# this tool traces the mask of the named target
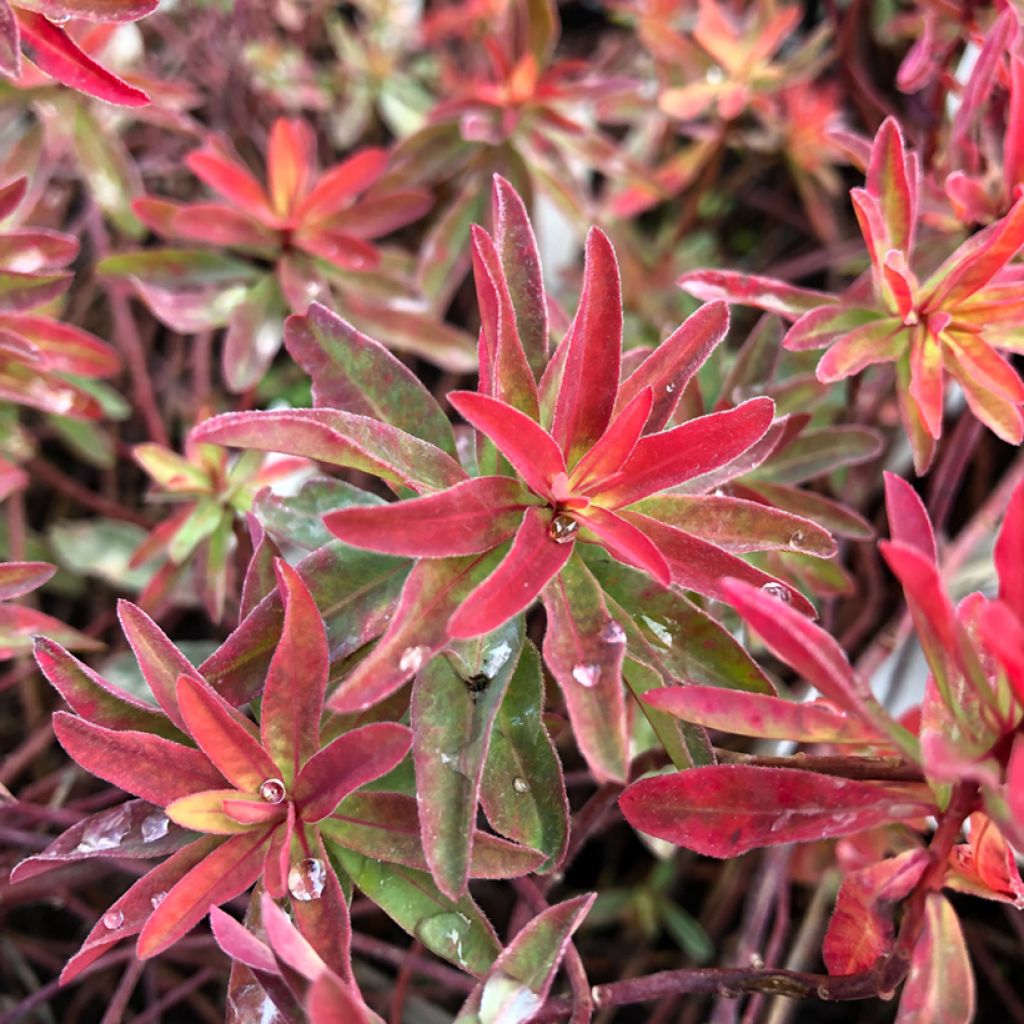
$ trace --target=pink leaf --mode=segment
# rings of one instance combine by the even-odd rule
[[[915,490],[906,481],[887,470],[884,474],[887,516],[890,526],[890,534],[893,540],[917,549],[931,562],[937,562],[937,550],[934,534],[926,508]]]
[[[999,596],[1013,611],[1019,620],[1024,621],[1024,550],[1024,483],[1017,486],[1009,502],[1001,529],[995,545],[994,559],[999,578]]]
[[[812,309],[835,301],[835,297],[827,293],[796,287],[775,279],[731,271],[699,270],[683,274],[677,281],[679,287],[705,302],[720,300],[730,303],[753,306],[789,320],[795,320]]]

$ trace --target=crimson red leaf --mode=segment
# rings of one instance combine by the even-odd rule
[[[71,757],[90,773],[152,803],[163,806],[180,797],[193,793],[222,786],[225,781],[202,752],[148,733],[106,729],[64,712],[56,712],[53,717],[53,727],[58,740]]]
[[[995,545],[994,559],[999,578],[999,596],[1014,612],[1019,620],[1024,621],[1024,573],[1020,570],[1024,563],[1024,485],[1018,485],[1009,501],[1004,521]]]
[[[513,534],[521,521],[523,512],[533,499],[518,480],[507,477],[476,477],[431,495],[381,506],[351,507],[327,513],[323,520],[327,528],[342,541],[357,547],[393,554],[426,557],[445,557],[473,554],[493,548]]]
[[[773,768],[743,765],[717,765],[643,779],[627,788],[618,801],[626,819],[641,831],[705,855],[722,858],[733,857],[759,847],[783,843],[812,841],[854,833],[893,821],[914,818],[933,813],[933,804],[910,791],[789,768]]]
[[[210,139],[204,147],[188,154],[185,159],[187,167],[209,187],[242,209],[256,216],[270,227],[275,225],[264,189],[251,173],[232,156],[218,140]]]
[[[664,586],[669,586],[672,581],[671,570],[667,561],[653,541],[639,528],[622,517],[606,509],[593,505],[580,515],[580,523],[598,538],[603,547],[618,560],[643,570]]]
[[[270,664],[262,697],[260,730],[265,749],[278,765],[286,782],[290,784],[301,768],[320,748],[320,725],[329,667],[329,654],[324,623],[313,597],[299,573],[282,560],[277,560],[275,570],[285,612],[281,637]]]
[[[676,281],[679,287],[705,302],[720,300],[731,303],[750,305],[790,320],[794,320],[811,310],[834,301],[834,296],[818,291],[796,287],[775,279],[732,271],[696,270],[684,274]]]
[[[549,580],[565,565],[572,553],[573,543],[559,543],[550,537],[550,515],[531,506],[526,512],[508,553],[494,572],[469,595],[449,620],[448,629],[452,637],[464,639],[490,632],[532,603]]]
[[[62,83],[76,90],[117,105],[135,107],[148,105],[149,97],[141,90],[127,83],[96,63],[79,48],[63,29],[39,14],[18,7],[16,15],[23,37],[23,45],[27,44],[33,61],[44,71]]]
[[[651,387],[646,386],[616,415],[605,432],[576,465],[571,475],[572,487],[587,493],[599,492],[603,483],[620,469],[634,450],[647,423],[653,406],[654,396]]]
[[[386,150],[378,148],[365,148],[324,171],[313,187],[297,206],[296,215],[303,224],[311,224],[328,218],[341,211],[358,194],[370,186],[383,172],[386,167],[389,155]]]
[[[915,490],[903,479],[887,471],[884,473],[887,516],[890,526],[890,534],[893,540],[917,549],[931,562],[937,563],[937,549],[934,534],[926,508]]]
[[[411,745],[411,731],[403,725],[382,722],[368,725],[340,736],[311,758],[303,767],[297,778],[293,794],[300,818],[306,822],[316,822],[330,815],[344,798],[355,790],[392,770],[407,754]]]

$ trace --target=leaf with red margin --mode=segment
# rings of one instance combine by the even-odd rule
[[[56,571],[56,566],[42,562],[0,562],[0,601],[6,601],[34,591],[50,580]]]
[[[509,477],[490,476],[472,478],[440,492],[383,506],[351,507],[327,513],[323,518],[324,524],[336,537],[351,545],[390,554],[433,558],[475,554],[495,547],[516,533],[526,508],[537,501],[519,481]]]
[[[949,868],[944,878],[944,886],[984,898],[1008,903],[1024,910],[1024,886],[1014,852],[996,824],[983,813],[973,813],[970,818],[969,843],[956,845],[951,852]]]
[[[186,728],[177,703],[177,687],[179,678],[184,675],[200,681],[202,677],[180,651],[157,625],[142,609],[128,601],[122,600],[116,605],[119,622],[149,688],[168,717],[182,730]]]
[[[474,224],[471,229],[473,272],[481,318],[482,341],[487,347],[487,357],[481,362],[488,370],[489,377],[482,392],[509,405],[536,421],[539,414],[537,386],[518,332],[516,315],[502,265],[493,240],[482,228]]]
[[[191,440],[302,456],[342,467],[362,470],[391,483],[410,487],[416,491],[442,490],[466,479],[466,474],[452,457],[434,446],[383,422],[333,409],[298,409],[278,411],[225,413],[205,421],[192,430]]]
[[[310,823],[317,822],[333,813],[341,801],[354,791],[389,772],[402,761],[411,748],[412,734],[406,726],[388,722],[380,722],[367,725],[339,736],[305,763],[298,775],[292,792],[300,820]]]
[[[572,937],[596,899],[597,893],[588,893],[548,908],[528,922],[503,951],[485,977],[465,1002],[454,1024],[513,1024],[531,1019],[545,1002]]]
[[[626,509],[621,515],[648,536],[666,559],[672,574],[672,582],[676,585],[706,596],[732,603],[732,597],[726,587],[728,578],[740,579],[755,587],[783,588],[777,592],[788,594],[790,603],[804,615],[815,615],[814,607],[799,591],[712,543],[651,518]]]
[[[546,874],[555,869],[564,857],[569,835],[569,810],[561,764],[543,721],[544,691],[540,657],[532,643],[526,642],[495,719],[480,786],[480,802],[490,824],[499,833],[545,855],[543,862],[531,870]],[[478,864],[483,850],[479,834],[473,846],[474,861],[471,873],[478,877]],[[511,792],[517,794],[514,802],[508,798]],[[520,792],[524,781],[527,785],[527,792]]]
[[[458,899],[465,890],[469,877],[481,776],[496,715],[523,645],[522,623],[513,619],[506,628],[479,641],[480,650],[499,648],[509,651],[503,664],[480,693],[472,693],[450,658],[435,658],[417,677],[410,704],[417,797],[424,853],[437,887],[449,898]]]
[[[519,337],[529,365],[536,378],[540,379],[549,357],[548,316],[540,259],[536,240],[524,202],[508,181],[496,174],[493,179],[492,204],[492,220],[494,224],[494,240],[508,287]]]
[[[946,898],[939,893],[931,892],[926,898],[923,928],[914,948],[909,972],[899,1005],[898,1018],[900,1024],[968,1024],[975,1019],[975,984],[966,945],[955,910]]]
[[[14,213],[28,192],[28,179],[24,176],[20,176],[0,187],[0,221],[5,220]],[[13,12],[9,15],[10,21],[0,28],[0,31],[11,32],[7,25],[15,25]],[[7,0],[3,0],[5,12],[11,10],[7,4]],[[0,18],[7,18],[8,14],[3,13]],[[19,50],[16,45],[15,51]]]
[[[751,399],[732,409],[699,417],[666,431],[642,437],[618,473],[600,486],[598,497],[602,505],[612,508],[627,506],[657,492],[673,487],[725,465],[753,446],[765,434],[772,422],[775,404],[766,396]]]
[[[70,272],[62,271],[47,274],[29,273],[0,269],[0,313],[9,314],[31,309],[51,300],[66,291],[73,277]]]
[[[205,836],[176,852],[133,884],[124,895],[114,902],[103,917],[92,929],[79,950],[66,964],[60,976],[61,984],[68,984],[105,952],[122,939],[138,934],[154,912],[154,902],[159,903],[170,888],[220,846],[224,840],[217,836]],[[109,927],[109,923],[120,921],[116,928]]]
[[[894,934],[893,923],[894,905],[909,896],[930,863],[927,852],[921,849],[911,849],[891,858],[850,873],[843,880],[823,943],[822,955],[830,975],[848,975],[870,970],[880,958],[891,952]]]
[[[644,694],[644,700],[654,707],[683,720],[696,723],[709,728],[746,736],[810,743],[850,743],[863,744],[877,742],[880,738],[876,730],[866,726],[859,720],[840,713],[824,702],[799,703],[767,695],[727,689],[714,686],[690,685],[666,687]]]
[[[320,725],[329,668],[329,653],[324,623],[313,597],[299,573],[282,559],[275,562],[275,572],[285,611],[282,633],[269,667],[261,703],[260,728],[263,746],[279,767],[286,784],[291,785],[302,766],[320,750]]]
[[[625,781],[629,767],[629,732],[621,674],[625,648],[625,634],[609,613],[599,584],[580,559],[575,556],[541,593],[548,622],[543,643],[544,661],[562,688],[577,745],[598,781]]]
[[[892,540],[916,549],[933,563],[937,562],[937,548],[931,523],[923,502],[911,485],[887,470],[884,474],[886,507]]]
[[[53,717],[54,733],[70,757],[92,774],[152,803],[163,806],[182,796],[222,786],[224,780],[202,752],[148,733],[106,729],[64,712],[56,712]]]
[[[365,791],[348,797],[334,815],[321,821],[318,826],[322,835],[336,845],[350,849],[375,860],[398,864],[428,873],[429,869],[423,849],[416,797],[398,793]],[[470,872],[472,878],[499,879],[520,877],[538,870],[544,860],[543,853],[477,829],[473,839]]]
[[[80,251],[79,241],[72,236],[53,230],[37,228],[22,228],[3,232],[0,236],[0,267],[8,267],[28,273],[62,269],[74,260]]]
[[[619,384],[623,321],[620,276],[614,251],[608,238],[598,228],[591,228],[587,236],[583,284],[579,304],[569,330],[550,363],[541,384],[542,401],[555,390],[550,431],[571,468],[604,432],[612,416]]]
[[[876,199],[886,232],[884,248],[899,250],[905,258],[910,254],[916,220],[916,183],[911,180],[902,132],[896,118],[888,117],[879,128],[873,141],[866,179],[866,191]]]
[[[363,710],[384,699],[413,677],[422,665],[448,642],[451,637],[447,621],[474,587],[492,571],[501,555],[496,551],[482,554],[448,559],[427,559],[419,561],[407,576],[389,625],[377,645],[342,682],[329,701],[331,710],[343,713]]]
[[[465,419],[494,443],[534,493],[547,497],[551,494],[552,479],[566,472],[566,464],[561,451],[552,436],[527,415],[496,399],[473,392],[455,391],[448,395],[449,402]]]
[[[187,738],[169,720],[150,705],[111,684],[52,640],[37,636],[34,645],[34,655],[41,672],[74,711],[89,721],[110,729],[130,729],[156,734],[179,741]]]
[[[497,568],[463,600],[448,622],[448,635],[453,638],[466,639],[490,632],[532,604],[548,582],[565,565],[572,553],[573,543],[562,544],[552,539],[549,532],[551,518],[550,511],[529,507],[523,517],[522,524],[513,539],[511,547]]]
[[[159,903],[142,929],[137,946],[139,959],[148,959],[163,951],[180,939],[207,914],[211,905],[219,905],[242,893],[256,881],[262,868],[264,849],[271,830],[264,828],[231,837],[222,843],[179,880]]]
[[[11,872],[10,883],[21,882],[69,863],[96,858],[148,859],[171,855],[196,837],[169,822],[165,814],[153,805],[141,800],[131,800],[88,816],[77,822],[49,844],[44,850],[19,862]]]
[[[811,310],[835,301],[835,296],[828,293],[796,287],[775,279],[733,271],[697,270],[683,274],[676,282],[680,288],[704,302],[720,300],[733,304],[749,305],[794,321]]]
[[[150,101],[146,93],[127,83],[96,63],[79,48],[63,29],[41,15],[18,7],[15,13],[22,34],[23,46],[27,44],[32,61],[49,75],[73,89],[117,105],[136,107],[148,105]]]
[[[628,822],[641,831],[708,856],[723,858],[733,857],[759,847],[795,842],[809,842],[853,833],[892,822],[933,814],[935,805],[913,791],[788,768],[773,768],[744,765],[717,765],[643,779],[626,788],[618,803]]]
[[[254,726],[206,683],[183,675],[179,680],[177,692],[179,706],[189,732],[203,752],[228,782],[240,791],[255,794],[265,780],[277,777],[280,769],[261,744]]]
[[[620,386],[614,411],[617,416],[645,387],[650,387],[655,398],[645,429],[646,434],[663,430],[674,412],[685,389],[700,368],[727,334],[729,323],[728,309],[725,303],[717,301],[702,306],[689,317],[638,366]]]
[[[439,448],[454,457],[456,453],[454,437],[450,423],[435,399],[414,374],[383,346],[319,303],[311,303],[305,315],[290,316],[285,322],[284,341],[289,353],[311,378],[315,406],[338,408],[384,421]]]

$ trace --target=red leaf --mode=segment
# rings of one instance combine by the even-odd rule
[[[233,836],[222,843],[178,881],[158,904],[140,934],[137,947],[139,959],[148,959],[168,948],[181,938],[208,913],[211,905],[220,905],[248,889],[259,876],[262,865],[264,848],[270,832],[264,829]]]
[[[260,729],[264,747],[280,768],[286,782],[290,784],[301,768],[320,748],[320,725],[329,667],[329,654],[324,623],[313,597],[298,572],[282,560],[277,560],[275,570],[285,610],[282,633],[269,668],[262,698]]]
[[[179,677],[186,676],[202,682],[202,677],[166,635],[143,610],[130,602],[121,599],[116,608],[121,627],[150,689],[160,706],[171,720],[182,730],[187,730],[177,704],[177,689]]]
[[[931,814],[935,808],[906,791],[891,789],[878,785],[788,768],[770,768],[741,765],[717,765],[643,779],[627,788],[618,801],[625,818],[637,829],[708,856],[723,858],[733,857],[758,847],[793,842],[806,842],[854,833],[894,821]]]
[[[225,145],[212,137],[203,147],[188,154],[185,159],[186,166],[207,186],[241,209],[255,216],[270,227],[276,227],[276,220],[271,211],[269,201],[262,186],[256,179],[234,156],[229,154]]]
[[[619,413],[646,387],[652,388],[654,397],[653,408],[646,427],[647,432],[652,433],[663,429],[671,417],[687,385],[727,333],[729,324],[728,309],[724,302],[716,301],[702,306],[653,351],[621,385],[614,412]]]
[[[600,489],[601,505],[616,508],[629,505],[647,496],[677,485],[726,464],[748,449],[765,434],[772,420],[775,405],[770,398],[760,397],[745,402],[733,409],[702,416],[667,431],[642,437],[619,472]]]
[[[38,589],[52,577],[56,571],[56,567],[48,563],[40,562],[0,562],[0,601],[10,600]]]
[[[636,447],[652,410],[654,397],[651,387],[647,386],[637,393],[633,400],[616,415],[603,435],[583,456],[574,468],[570,477],[572,489],[588,493],[599,493],[603,484],[621,468]]]
[[[871,695],[864,683],[856,677],[842,648],[829,634],[778,598],[737,580],[727,580],[724,586],[727,598],[745,620],[761,637],[772,652],[790,666],[829,700],[860,719],[865,719],[864,700]]]
[[[893,939],[893,905],[909,895],[930,863],[927,852],[920,849],[912,849],[892,858],[851,873],[844,878],[823,944],[822,953],[828,972],[833,975],[845,975],[870,970],[879,958],[890,953]]]
[[[333,216],[347,206],[355,196],[366,189],[380,177],[386,167],[389,156],[386,150],[378,148],[368,148],[355,153],[344,161],[329,168],[319,177],[315,185],[298,205],[295,212],[296,217],[302,224],[313,224]]]
[[[33,61],[46,73],[71,88],[114,104],[132,107],[149,105],[149,98],[143,91],[132,86],[95,62],[80,49],[62,28],[36,13],[18,7],[15,12],[23,37],[23,45],[27,44]]]
[[[504,271],[494,242],[484,230],[475,225],[472,229],[472,252],[474,276],[481,316],[483,340],[488,349],[486,358],[480,363],[487,368],[489,377],[481,392],[506,403],[534,419],[539,415],[539,407],[536,383],[518,332],[516,316]]]
[[[63,712],[56,712],[53,717],[54,733],[70,757],[92,774],[161,807],[188,794],[222,786],[225,781],[202,752],[148,733],[110,730]]]
[[[411,746],[411,731],[403,725],[382,722],[365,726],[340,736],[312,757],[304,766],[298,776],[293,793],[301,820],[310,823],[319,821],[332,813],[340,802],[353,791],[391,771],[407,754]]]
[[[499,449],[530,488],[539,495],[551,497],[553,478],[566,472],[566,464],[561,451],[551,435],[527,415],[498,400],[473,392],[458,391],[448,394],[448,400],[465,419],[489,438]]]
[[[392,554],[425,557],[445,557],[472,554],[491,549],[504,541],[516,531],[531,497],[519,481],[508,477],[476,477],[431,495],[381,506],[351,507],[327,513],[323,518],[324,524],[336,537],[353,546]]]
[[[531,507],[526,512],[507,555],[494,572],[467,597],[448,622],[451,637],[466,639],[492,631],[533,602],[550,579],[565,565],[572,553],[573,543],[557,543],[549,534],[551,515]]]
[[[1013,611],[1019,620],[1024,621],[1024,574],[1021,569],[1024,564],[1024,484],[1017,486],[1009,502],[1001,529],[995,545],[994,558],[999,580],[999,596]]]
[[[666,587],[672,583],[672,573],[667,561],[654,542],[640,529],[622,517],[597,505],[593,505],[580,515],[580,523],[597,537],[599,543],[618,560],[642,570]]]
[[[679,287],[705,302],[719,300],[736,304],[750,305],[789,320],[795,320],[812,309],[835,301],[835,297],[827,293],[796,287],[775,279],[732,271],[698,270],[683,274],[676,282]]]
[[[271,202],[275,211],[282,217],[288,217],[294,213],[299,196],[305,193],[316,154],[316,138],[310,126],[300,119],[279,117],[272,124],[267,147],[267,177]]]
[[[872,147],[866,182],[867,191],[878,201],[887,236],[885,248],[896,248],[905,256],[909,255],[916,218],[916,183],[911,182],[902,133],[898,122],[892,117],[887,117],[876,134]]]
[[[548,374],[560,366],[561,372],[553,412],[552,433],[571,468],[604,432],[611,418],[619,384],[622,335],[622,311],[621,288],[617,262],[611,243],[599,229],[592,227],[587,237],[583,287],[577,311],[567,334],[549,367]]]
[[[24,198],[28,189],[28,179],[24,176],[20,176],[0,187],[0,221],[5,220],[13,214]],[[3,26],[0,26],[0,31],[7,32],[10,39],[12,26],[15,40],[17,36],[16,22],[12,12],[9,16],[5,13],[0,18],[8,19]],[[16,75],[18,70],[7,67],[8,72]],[[13,50],[19,50],[16,45]],[[11,10],[7,6],[7,11]]]
[[[905,984],[898,1012],[898,1024],[969,1024],[975,1019],[975,986],[967,949],[955,910],[946,898],[939,893],[933,892],[926,896],[924,926],[914,948],[910,971]]]
[[[325,874],[322,891],[319,898],[305,901],[291,897],[292,913],[301,936],[320,960],[339,977],[347,981],[352,977],[350,953],[351,930],[348,905],[335,870],[328,856],[321,836],[317,833],[313,850],[313,859],[320,860]],[[276,954],[283,959],[283,945],[277,936],[272,933],[271,940]],[[269,918],[265,916],[264,920],[270,932]],[[293,865],[302,871],[301,865]]]
[[[231,959],[239,962],[254,970],[274,974],[280,972],[277,963],[270,949],[238,921],[217,907],[212,907],[209,914],[211,930],[218,945]]]
[[[981,635],[989,649],[1001,662],[1019,701],[1024,705],[1024,624],[1002,600],[995,600],[985,608],[981,623]]]
[[[279,234],[252,218],[250,214],[239,211],[232,207],[213,203],[195,203],[176,211],[166,228],[169,233],[191,241],[204,242],[211,245],[275,251],[280,246]]]
[[[203,751],[227,781],[240,791],[255,794],[263,782],[277,777],[280,770],[261,745],[254,726],[206,683],[183,675],[179,680],[177,694],[180,707],[189,732]],[[210,788],[219,790],[220,784]]]
[[[315,979],[307,996],[306,1009],[312,1024],[371,1024],[371,1018],[365,1006],[351,989],[330,973],[323,973]]]
[[[892,473],[884,471],[886,509],[892,540],[919,550],[930,561],[937,564],[937,549],[934,534],[926,508],[915,490],[906,481]]]

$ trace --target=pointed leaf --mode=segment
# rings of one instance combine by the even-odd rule
[[[884,472],[886,507],[891,536],[893,540],[917,549],[931,562],[937,563],[937,546],[928,513],[921,499],[909,483],[892,473]]]
[[[1020,569],[1024,562],[1024,485],[1017,485],[1009,502],[1003,523],[995,546],[994,559],[999,578],[999,597],[1016,615],[1024,623],[1024,580]]]
[[[796,287],[775,279],[731,271],[697,270],[682,275],[677,281],[677,285],[690,294],[705,302],[720,300],[730,303],[753,306],[786,319],[793,320],[813,309],[835,300],[827,293]]]
[[[751,849],[776,844],[813,841],[857,832],[891,822],[931,814],[931,802],[908,791],[790,768],[770,768],[742,765],[718,765],[644,779],[628,787],[618,801],[626,819],[641,831],[708,856],[723,858],[737,856]]]
[[[222,835],[229,835],[247,832],[254,827],[253,823],[237,820],[226,809],[231,801],[238,803],[248,802],[245,795],[233,789],[220,789],[194,793],[170,802],[166,808],[167,816],[175,823],[191,831]],[[252,796],[251,800],[262,808],[268,807],[258,796]],[[281,818],[284,813],[279,807],[274,809],[276,817]]]

